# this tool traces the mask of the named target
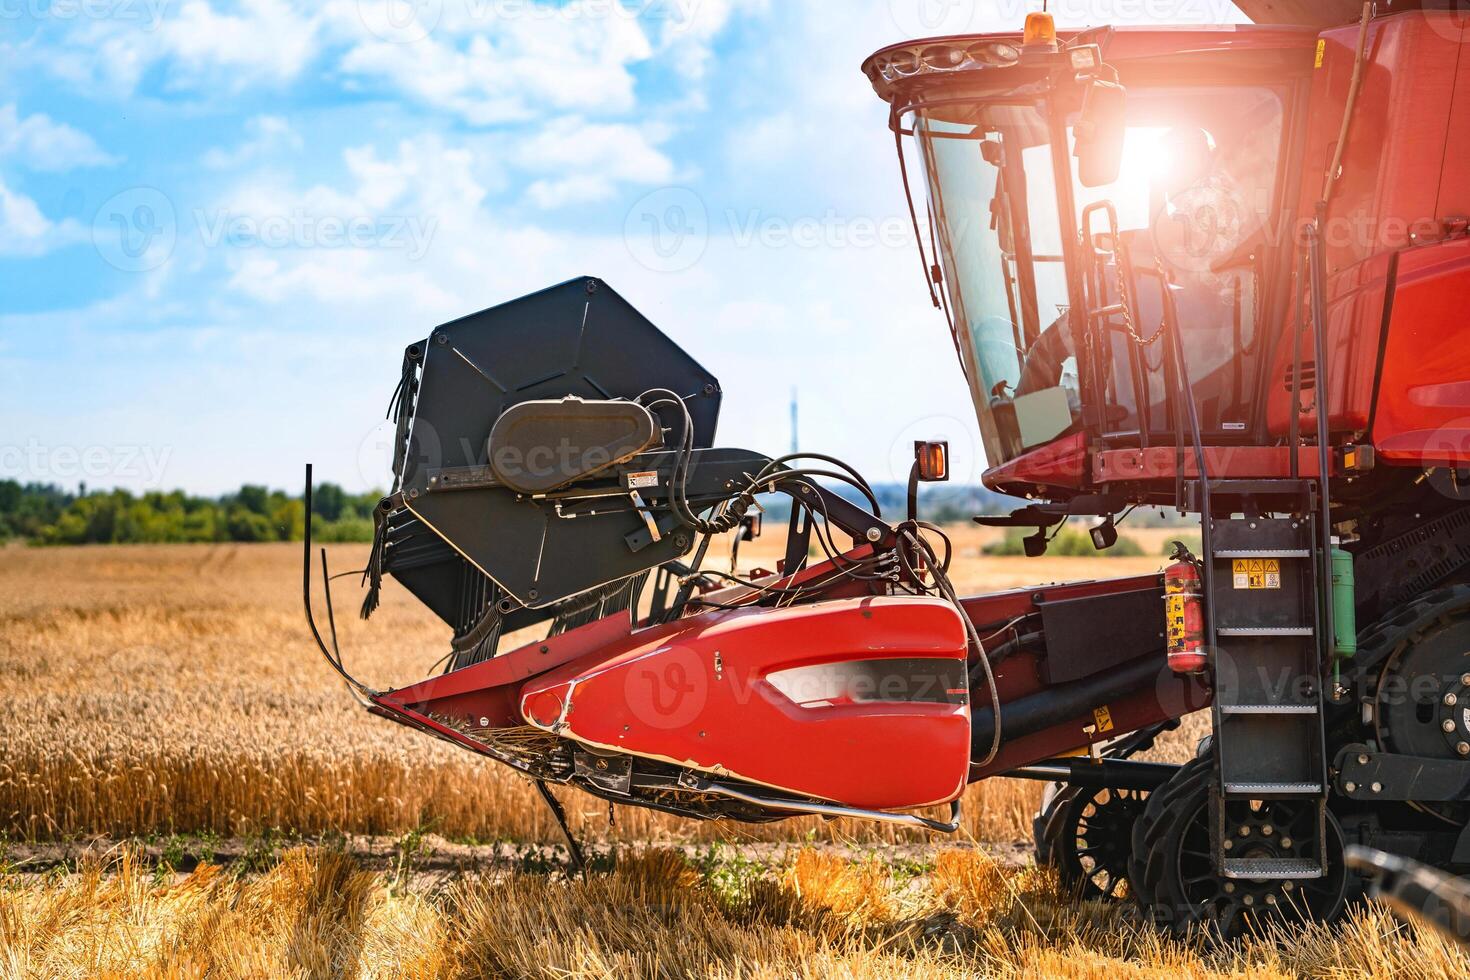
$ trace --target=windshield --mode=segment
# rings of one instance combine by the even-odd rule
[[[1110,410],[1102,415],[1106,432],[1125,435],[1169,434],[1162,343],[1138,344],[1155,336],[1162,314],[1162,270],[1174,290],[1188,371],[1204,435],[1244,433],[1253,422],[1260,349],[1259,315],[1266,247],[1275,243],[1271,226],[1283,128],[1283,101],[1272,89],[1262,86],[1130,88],[1122,162],[1116,182],[1088,189],[1073,177],[1079,224],[1086,224],[1098,252],[1094,279],[1106,304],[1118,300],[1117,261],[1099,220],[1087,221],[1084,213],[1093,202],[1109,201],[1116,213],[1118,235],[1135,267],[1129,317],[1110,317],[1098,327],[1109,335],[1096,366]]]
[[[1107,402],[1093,415],[1103,434],[1144,443],[1172,438],[1164,344],[1157,342],[1166,277],[1178,307],[1185,357],[1204,435],[1244,434],[1256,418],[1262,279],[1268,272],[1265,250],[1280,243],[1271,235],[1283,130],[1283,99],[1267,86],[1130,87],[1122,161],[1117,181],[1102,187],[1081,187],[1071,150],[1074,118],[1067,121],[1064,172],[1072,175],[1071,195],[1079,213],[1060,219],[1050,127],[1041,106],[978,102],[921,109],[913,127],[923,152],[950,309],[991,467],[1081,427],[1079,378]],[[1079,297],[1079,336],[1089,337],[1087,363],[1079,369],[1062,236],[1080,244],[1090,303]],[[1111,205],[1117,225],[1086,213],[1098,201]],[[1116,312],[1125,268],[1131,267],[1125,313]],[[1096,316],[1089,312],[1112,306],[1115,312]]]
[[[1080,406],[1077,365],[1067,314],[1070,304],[1051,149],[1045,117],[1033,106],[979,104],[942,114],[922,112],[914,127],[923,151],[948,289],[947,294],[990,465],[995,465],[1056,438],[1075,424]]]

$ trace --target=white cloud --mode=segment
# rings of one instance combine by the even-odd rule
[[[594,203],[612,198],[616,193],[616,187],[612,181],[598,175],[578,175],[564,178],[535,180],[526,188],[526,195],[536,207],[547,210],[579,204]]]
[[[523,11],[517,16],[495,16],[502,7],[491,0],[478,0],[448,8],[433,33],[408,43],[363,36],[341,59],[339,70],[362,81],[384,85],[419,102],[455,114],[476,126],[529,119],[548,109],[593,112],[625,112],[636,106],[634,79],[629,66],[652,57],[653,49],[640,24],[628,15],[595,15],[584,0],[557,9],[529,3],[502,9]]]
[[[222,69],[246,81],[258,80],[284,82],[295,78],[318,49],[317,22],[282,0],[254,0],[238,15],[216,13],[206,0],[187,0],[180,9],[179,15],[164,22],[159,31],[163,46],[188,73],[196,77]]]
[[[64,246],[86,240],[86,230],[71,218],[56,222],[46,217],[33,199],[10,189],[0,179],[0,256],[35,257]]]
[[[408,307],[451,315],[456,304],[430,274],[427,266],[456,261],[455,251],[465,247],[501,247],[495,235],[482,235],[481,204],[487,193],[475,174],[475,154],[462,147],[448,145],[437,134],[400,141],[393,156],[383,156],[373,147],[348,148],[342,155],[351,179],[345,188],[319,184],[297,189],[275,177],[257,176],[238,185],[204,220],[207,226],[221,227],[220,222],[239,221],[251,229],[277,225],[286,230],[286,240],[223,248],[231,288],[265,304],[303,298],[348,309],[381,308],[384,301],[407,302]],[[324,233],[342,227],[368,229],[357,245]],[[423,261],[432,248],[434,263]]]
[[[176,4],[152,0],[145,24],[129,18],[56,20],[31,43],[1,47],[15,66],[46,71],[89,93],[127,99],[145,78],[157,77],[166,91],[205,97],[297,82],[314,62],[328,66],[325,78],[347,89],[404,100],[451,114],[476,127],[531,120],[549,111],[607,117],[640,109],[636,69],[651,63],[671,68],[689,87],[659,96],[668,104],[688,109],[702,102],[697,84],[704,76],[714,41],[739,9],[765,9],[769,0],[427,0],[414,5],[400,0],[257,0],[232,6],[220,0],[184,0]],[[424,20],[402,22],[405,11]]]
[[[22,166],[39,171],[63,171],[78,167],[105,166],[116,163],[117,159],[101,150],[89,135],[66,124],[55,121],[42,112],[21,117],[15,103],[0,105],[0,157],[15,157]]]
[[[206,0],[186,0],[176,8],[166,4],[146,24],[125,16],[110,19],[79,17],[69,23],[58,44],[37,45],[29,52],[35,64],[92,93],[124,98],[132,94],[145,74],[161,66],[167,89],[235,92],[256,84],[283,84],[294,80],[322,48],[321,14],[297,8],[284,0],[254,0],[236,13],[220,13]]]
[[[661,25],[657,35],[661,58],[667,59],[679,74],[690,80],[698,80],[704,77],[712,52],[713,41],[737,12],[746,16],[766,11],[769,6],[768,0],[668,0],[650,9]]]
[[[209,169],[223,170],[236,169],[245,164],[283,149],[300,150],[303,146],[303,140],[286,118],[272,115],[259,115],[249,119],[244,128],[247,139],[231,149],[216,147],[207,151],[200,160]]]
[[[670,136],[666,127],[592,123],[578,117],[568,117],[552,121],[532,136],[515,143],[515,163],[525,171],[539,176],[526,191],[536,206],[547,208],[603,200],[616,195],[618,184],[666,184],[675,178],[675,164],[656,146]]]

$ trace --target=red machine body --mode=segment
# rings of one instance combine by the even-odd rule
[[[569,738],[594,751],[624,753],[862,808],[889,809],[932,805],[954,799],[966,784],[970,755],[970,719],[965,630],[953,605],[916,596],[833,600],[779,611],[715,611],[680,621],[678,630],[649,637],[636,632],[589,663],[575,662],[542,675],[521,688],[521,708],[528,724]]]
[[[1425,466],[1470,460],[1470,347],[1463,340],[1463,299],[1470,287],[1470,131],[1462,117],[1470,108],[1470,59],[1464,59],[1467,23],[1453,11],[1424,11],[1375,19],[1368,24],[1365,67],[1349,124],[1349,136],[1323,224],[1327,274],[1327,344],[1331,430],[1346,440],[1369,441],[1386,465]],[[1322,32],[1315,56],[1297,219],[1310,219],[1337,146],[1355,64],[1359,28],[1349,25]],[[1282,324],[1268,386],[1269,433],[1277,438],[1288,435],[1290,414],[1289,378],[1293,355],[1288,324]],[[1302,418],[1310,425],[1315,416],[1310,406]]]
[[[972,726],[976,709],[989,718],[988,699],[975,705],[964,624],[952,605],[937,599],[911,596],[843,597],[852,584],[834,586],[829,599],[785,608],[714,609],[658,625],[633,625],[624,612],[448,673],[372,697],[375,712],[512,764],[529,731],[540,731],[549,743],[567,739],[595,758],[634,757],[676,770],[695,771],[871,811],[913,808],[953,800],[966,783],[1180,717],[1209,704],[1209,688],[1194,678],[1176,678],[1162,658],[1164,626],[1160,575],[1144,576],[995,592],[962,600],[964,612],[1000,658],[994,668],[998,695],[1005,705],[1039,707],[1026,729],[1011,721],[1000,754],[983,767],[972,764],[977,744],[989,737]],[[1065,674],[1039,650],[1022,642],[1029,629],[1050,610],[1068,610],[1077,633],[1092,633],[1102,645],[1073,653]],[[1109,645],[1109,623],[1090,623],[1093,613],[1120,599],[1144,616],[1129,627],[1156,643]],[[793,576],[796,583],[830,580],[834,564],[824,561]],[[750,591],[737,587],[710,595],[710,601],[738,604]],[[1058,703],[1054,693],[1071,687],[1087,695]],[[1114,677],[1122,681],[1114,694],[1095,697]],[[859,548],[842,559],[854,561],[869,549]]]

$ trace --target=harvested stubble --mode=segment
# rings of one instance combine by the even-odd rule
[[[258,834],[266,831],[398,835],[422,826],[455,839],[538,841],[558,839],[530,785],[503,768],[365,713],[350,698],[310,643],[301,613],[299,548],[292,545],[93,547],[66,549],[5,548],[0,566],[0,689],[8,708],[0,719],[0,834],[31,840],[97,834],[119,837],[156,833]],[[356,617],[354,578],[336,582],[337,625],[350,667],[363,679],[384,687],[416,680],[447,646],[447,631],[423,607],[390,582],[377,615],[365,624]],[[577,832],[594,838],[630,840],[786,839],[891,840],[924,838],[866,822],[794,820],[758,828],[695,823],[623,807],[610,830],[605,803],[574,793],[568,805]],[[999,779],[970,789],[965,800],[969,833],[986,841],[1025,837],[1040,786]],[[1047,559],[1045,569],[1023,559],[986,559],[958,568],[955,579],[972,590],[1009,584],[1024,576],[1081,577],[1138,572],[1158,561]],[[342,545],[329,550],[334,571],[359,568],[366,548]],[[750,561],[765,560],[760,548],[749,548]]]
[[[241,879],[208,865],[162,885],[126,853],[113,867],[25,883],[8,879],[0,889],[0,973],[20,977],[596,977],[950,977],[965,976],[1095,978],[1362,976],[1462,979],[1470,969],[1470,957],[1372,907],[1358,910],[1341,930],[1309,928],[1271,933],[1228,946],[1173,941],[1129,921],[1117,906],[1072,902],[1040,871],[1003,872],[979,851],[941,851],[932,871],[915,879],[871,860],[852,862],[806,849],[774,866],[747,869],[740,888],[675,853],[655,850],[621,857],[616,871],[573,882],[536,875],[464,878],[433,894],[394,886],[391,878],[363,871],[342,853],[300,849],[259,877]]]

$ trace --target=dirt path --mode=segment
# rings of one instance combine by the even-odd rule
[[[0,850],[0,866],[12,873],[28,875],[75,869],[90,863],[109,865],[128,851],[145,867],[185,874],[206,863],[247,871],[262,870],[276,863],[284,852],[297,846],[320,847],[349,854],[365,870],[446,878],[469,873],[548,872],[567,869],[568,857],[565,847],[530,843],[469,844],[427,834],[398,837],[356,835],[319,838],[283,837],[210,839],[197,837],[125,838],[94,837],[55,842],[7,843]],[[583,848],[593,866],[610,866],[613,854],[637,854],[651,849],[676,850],[692,861],[710,860],[776,866],[803,848],[844,860],[860,860],[872,856],[887,864],[919,866],[930,864],[939,848],[976,850],[1005,867],[1022,868],[1033,860],[1030,842],[986,843],[947,841],[940,844],[889,843],[839,844],[829,842],[655,843],[591,843]]]

